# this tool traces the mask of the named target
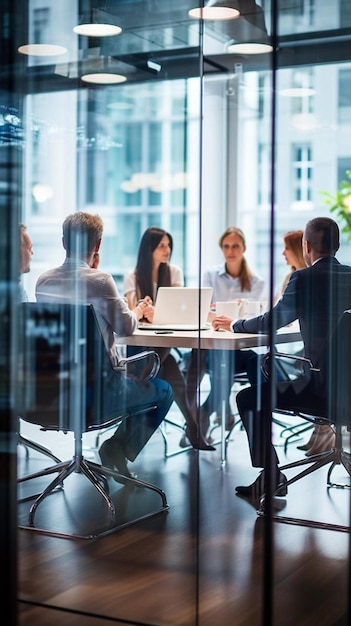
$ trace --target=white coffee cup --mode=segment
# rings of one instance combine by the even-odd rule
[[[260,301],[241,300],[240,311],[240,317],[245,318],[251,318],[260,315],[261,311],[261,305]]]
[[[237,301],[220,301],[216,303],[216,316],[224,316],[233,319],[239,319],[239,314],[240,306]]]

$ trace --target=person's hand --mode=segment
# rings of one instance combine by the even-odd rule
[[[225,316],[217,316],[213,319],[212,324],[214,330],[224,330],[231,331],[231,324],[233,321],[233,319]]]
[[[154,306],[151,304],[145,306],[143,316],[147,321],[151,323],[153,322],[154,314]]]
[[[146,297],[139,301],[137,305],[134,310],[138,320],[140,320],[143,318],[147,319],[147,321],[152,322],[154,314],[154,308],[152,304],[152,300],[150,296],[146,296]]]

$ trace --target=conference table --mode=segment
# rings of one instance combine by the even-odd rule
[[[132,336],[118,337],[117,341],[118,345],[135,346],[149,348],[165,347],[170,348],[213,350],[221,350],[223,355],[227,352],[249,348],[254,349],[263,349],[267,346],[301,341],[301,337],[298,322],[294,323],[277,331],[272,342],[269,334],[234,333],[222,330],[216,332],[211,325],[204,330],[165,330],[137,329]],[[226,458],[225,419],[225,399],[222,403],[221,428],[221,463],[225,464]],[[225,359],[222,363],[225,367]]]

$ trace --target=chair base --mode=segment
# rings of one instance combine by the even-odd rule
[[[281,431],[280,436],[283,437],[288,433],[290,433],[285,437],[284,446],[284,452],[287,453],[289,443],[295,443],[300,440],[303,434],[313,429],[315,425],[311,424],[300,424],[293,426],[289,426],[285,428]]]
[[[28,475],[18,479],[18,484],[37,478],[50,475],[56,473],[57,475],[41,493],[24,498],[18,501],[22,502],[34,499],[35,500],[30,509],[28,517],[28,525],[19,525],[20,529],[34,530],[46,535],[65,538],[78,539],[93,539],[117,531],[169,509],[165,493],[159,488],[152,484],[133,477],[127,477],[120,473],[86,459],[82,456],[78,455],[67,461],[61,462],[43,470]],[[35,525],[35,514],[40,503],[49,495],[59,487],[63,488],[64,480],[74,472],[82,473],[94,486],[106,502],[110,516],[111,522],[109,528],[84,535],[41,528]],[[136,486],[156,492],[161,497],[161,506],[155,510],[139,516],[127,522],[115,524],[115,517],[116,513],[114,504],[111,499],[108,492],[107,478],[112,478],[125,485]]]
[[[316,454],[304,459],[278,467],[283,472],[290,469],[306,465],[310,466],[282,484],[287,487],[315,471],[331,463],[327,476],[327,484],[328,488],[335,487],[350,489],[350,485],[346,484],[334,483],[331,480],[331,475],[336,465],[342,465],[351,477],[351,454],[347,452],[341,447],[337,446],[329,451]],[[315,528],[320,528],[350,533],[350,526],[310,520],[273,514],[272,518],[279,522],[305,526]],[[261,516],[265,516],[265,498],[263,495],[257,513]],[[271,495],[277,495],[278,490]]]
[[[19,434],[18,439],[18,444],[22,445],[25,449],[26,453],[26,457],[28,460],[29,456],[28,447],[48,457],[56,463],[60,463],[62,461],[57,457],[47,448],[36,442],[30,440]]]

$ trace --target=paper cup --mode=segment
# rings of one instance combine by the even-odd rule
[[[224,316],[233,319],[239,319],[239,303],[235,301],[220,301],[216,303],[216,316]]]
[[[244,300],[241,302],[240,309],[240,317],[245,318],[251,318],[260,315],[261,311],[261,305],[260,301],[256,301]]]

